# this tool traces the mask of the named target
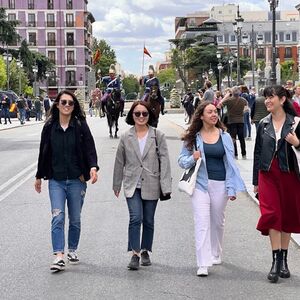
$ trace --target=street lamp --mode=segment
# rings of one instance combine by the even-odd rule
[[[272,64],[270,80],[271,85],[276,85],[276,8],[278,5],[279,0],[268,0],[268,1],[270,5],[270,11],[272,11]]]
[[[47,72],[45,73],[46,79],[46,83],[47,97],[49,94],[49,78],[50,74]]]
[[[34,73],[34,97],[36,98],[37,95],[36,90],[36,75],[38,71],[38,68],[35,64],[32,68],[32,70]]]
[[[210,65],[210,67],[208,73],[211,77],[214,73],[214,72],[211,66],[211,62]]]
[[[237,12],[237,17],[233,23],[233,25],[234,31],[237,37],[237,84],[239,85],[241,80],[240,67],[240,42],[241,32],[243,24],[244,19],[241,17],[239,9],[239,7],[238,5]]]
[[[222,89],[222,85],[221,87],[222,84],[222,80],[221,77],[222,75],[221,74],[223,67],[221,62],[219,63],[218,63],[217,67],[219,71],[219,91],[223,90]]]
[[[10,88],[10,80],[9,67],[9,63],[10,63],[12,59],[12,56],[9,52],[8,54],[8,49],[7,52],[3,54],[3,57],[6,62],[6,66],[7,82],[7,90],[11,89]]]
[[[252,28],[250,38],[251,56],[252,75],[252,87],[255,86],[255,48],[257,48],[261,45],[263,41],[261,35],[258,35],[256,39],[255,37],[254,26],[252,23]],[[247,46],[248,46],[249,39],[248,41],[248,35],[246,34],[244,34],[242,38],[242,42]]]
[[[19,95],[21,95],[22,89],[21,81],[21,77],[22,73],[21,74],[21,69],[23,66],[23,62],[19,60],[17,60],[17,65],[19,69]]]

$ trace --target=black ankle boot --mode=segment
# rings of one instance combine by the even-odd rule
[[[271,269],[268,275],[268,279],[273,283],[275,283],[278,281],[280,268],[281,258],[281,252],[278,248],[278,250],[273,250],[273,260]]]
[[[279,276],[282,278],[289,278],[290,276],[290,272],[288,268],[287,260],[287,256],[288,250],[282,249],[281,252],[281,256],[280,269]]]

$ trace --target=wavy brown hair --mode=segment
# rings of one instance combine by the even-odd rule
[[[197,108],[193,115],[191,122],[191,124],[186,131],[182,138],[182,140],[186,142],[186,145],[189,150],[192,150],[195,143],[196,138],[196,134],[200,131],[203,126],[203,120],[202,122],[201,117],[203,114],[205,109],[208,105],[212,105],[212,101],[203,101]],[[219,119],[215,126],[220,129],[221,128],[224,132],[226,128],[220,120]]]

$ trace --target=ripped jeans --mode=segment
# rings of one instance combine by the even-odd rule
[[[52,179],[49,182],[49,194],[51,203],[52,219],[51,230],[53,253],[64,252],[65,242],[65,235],[64,231],[65,219],[65,202],[67,202],[69,222],[68,239],[68,247],[69,251],[76,251],[79,242],[81,227],[81,211],[86,191],[87,186],[85,182],[82,182],[78,179],[65,180],[59,181]]]

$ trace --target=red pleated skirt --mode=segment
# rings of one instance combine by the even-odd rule
[[[257,229],[264,235],[268,235],[270,228],[281,232],[292,233],[300,233],[300,181],[295,172],[281,172],[277,158],[274,158],[271,165],[269,172],[263,171],[259,171],[259,181],[258,185],[259,191],[259,201],[261,216],[258,222]]]

